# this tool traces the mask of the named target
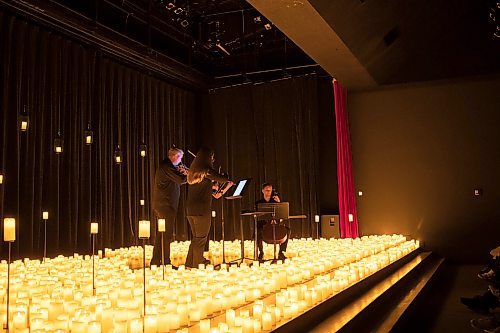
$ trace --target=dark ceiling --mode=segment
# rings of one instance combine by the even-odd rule
[[[420,81],[424,81],[500,73],[500,37],[498,0],[390,0],[384,1],[364,0],[81,0],[13,0],[10,4],[18,3],[18,7],[40,6],[47,15],[63,18],[77,26],[82,25],[82,35],[102,35],[116,45],[124,45],[134,50],[132,57],[150,60],[150,68],[154,68],[154,62],[172,67],[176,63],[182,68],[177,71],[185,77],[193,77],[192,82],[202,82],[198,87],[217,87],[248,82],[260,82],[314,73],[339,78],[349,89],[369,89],[381,85]],[[177,75],[175,70],[170,70],[170,77]]]
[[[261,14],[245,1],[237,0],[109,0],[51,0],[53,4],[77,13],[146,46],[149,52],[155,52],[165,55],[193,68],[216,80],[212,86],[217,86],[248,81],[266,80],[317,72],[325,73],[317,64]]]

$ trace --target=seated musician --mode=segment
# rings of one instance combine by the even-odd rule
[[[263,198],[257,201],[256,202],[256,210],[259,203],[277,203],[282,202],[277,192],[273,189],[273,185],[269,183],[263,183],[262,188]],[[271,221],[262,220],[258,220],[257,223],[257,240],[258,248],[259,252],[258,257],[261,262],[264,259],[263,242],[263,229],[265,224]],[[286,252],[288,240],[288,236],[287,238],[280,246],[279,252],[278,259],[283,260],[287,259],[283,252]],[[289,229],[287,226],[288,233],[289,235]]]

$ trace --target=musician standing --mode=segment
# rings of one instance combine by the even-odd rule
[[[165,233],[166,239],[165,254],[165,265],[171,264],[170,255],[170,245],[173,235],[173,227],[176,220],[180,194],[180,186],[186,182],[187,168],[182,164],[182,160],[184,152],[179,148],[173,147],[168,150],[168,158],[161,161],[155,175],[155,180],[153,198],[153,209],[157,218],[161,218],[165,219],[165,225],[166,229]],[[158,233],[155,242],[151,264],[161,265],[161,237]]]
[[[203,255],[204,249],[209,233],[211,221],[211,206],[212,198],[220,198],[234,183],[225,176],[220,174],[213,169],[214,157],[214,152],[206,147],[201,147],[190,166],[187,178],[188,186],[187,205],[187,217],[193,235],[186,260],[186,267],[197,268],[199,264],[207,264],[210,262]],[[212,181],[226,184],[225,188],[213,190]]]
[[[255,205],[257,210],[258,204],[265,203],[277,203],[282,202],[277,192],[273,189],[273,185],[269,183],[264,183],[261,190],[263,195],[263,198],[257,201]],[[261,262],[264,258],[263,241],[263,226],[270,221],[260,220],[257,223],[257,241],[259,253],[258,257]],[[278,259],[283,260],[287,259],[283,252],[286,252],[288,240],[288,236],[287,239],[281,244],[279,252]]]

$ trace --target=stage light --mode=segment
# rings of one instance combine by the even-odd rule
[[[271,30],[272,28],[271,24],[269,23],[268,23],[264,25],[264,28],[267,30]]]
[[[216,44],[216,45],[219,49],[225,53],[225,54],[230,55],[230,53],[219,43]]]
[[[60,134],[60,132],[58,132],[58,136],[54,139],[54,150],[56,154],[61,154],[63,151],[63,147],[64,141]]]
[[[90,123],[89,123],[87,128],[84,133],[85,137],[85,144],[87,145],[91,145],[93,142],[93,133],[90,126]]]
[[[114,159],[117,164],[121,164],[122,162],[122,157],[120,147],[118,144],[114,152]]]
[[[182,8],[178,8],[174,10],[174,13],[178,15],[182,13],[184,10]]]
[[[175,5],[173,3],[169,2],[166,7],[167,10],[171,10],[175,8]]]
[[[146,157],[147,153],[147,146],[145,144],[141,144],[139,147],[140,156],[142,157]]]
[[[182,27],[186,28],[189,24],[190,23],[186,20],[182,20],[180,23]]]
[[[254,22],[255,23],[261,23],[262,19],[261,20],[261,16],[256,16],[256,18],[255,16],[253,20]]]

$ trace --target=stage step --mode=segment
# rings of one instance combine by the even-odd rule
[[[316,333],[337,332],[393,332],[399,321],[403,320],[406,311],[436,275],[444,260],[435,256],[430,251],[418,254],[374,283],[363,290],[351,292],[351,297],[345,297],[343,306],[332,304],[331,315],[307,331]]]

